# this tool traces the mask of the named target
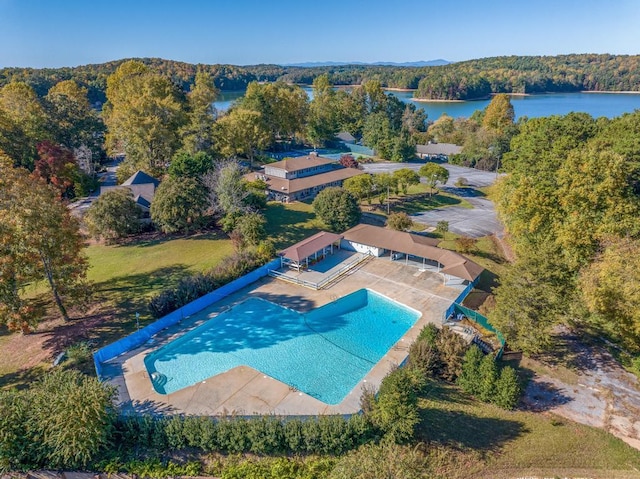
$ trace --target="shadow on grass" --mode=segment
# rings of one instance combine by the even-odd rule
[[[313,235],[321,230],[313,212],[296,210],[279,203],[271,203],[265,212],[265,216],[267,220],[266,230],[267,236],[274,240],[277,249],[281,249],[296,243],[309,236]]]
[[[26,389],[42,377],[45,371],[45,367],[34,367],[27,369],[21,369],[17,371],[4,374],[0,374],[0,388],[10,387],[20,390]]]
[[[485,193],[473,187],[452,187],[444,186],[446,187],[441,187],[442,191],[457,196],[464,198],[469,198],[486,197]]]
[[[462,203],[461,199],[446,195],[436,194],[433,197],[423,196],[412,198],[406,200],[392,205],[394,212],[403,212],[409,215],[420,213],[439,208],[459,205]]]
[[[176,266],[160,268],[150,272],[116,277],[94,285],[94,303],[99,305],[99,311],[95,314],[78,317],[60,326],[49,332],[42,332],[47,336],[43,343],[43,348],[47,350],[53,355],[65,350],[69,346],[80,341],[90,341],[94,347],[99,348],[131,333],[137,329],[136,312],[140,314],[140,328],[155,320],[151,315],[148,306],[150,296],[166,288],[175,286],[181,278],[187,275],[187,266]]]
[[[113,247],[150,247],[159,245],[176,240],[212,240],[227,239],[226,235],[220,231],[217,230],[213,231],[208,231],[204,232],[200,231],[193,232],[189,234],[180,233],[174,234],[166,234],[158,232],[143,234],[123,240],[117,243],[112,244]]]
[[[436,442],[463,449],[470,448],[480,451],[488,451],[496,449],[508,442],[515,439],[528,431],[523,422],[498,417],[482,416],[476,415],[468,411],[476,402],[452,386],[436,384],[433,388],[424,395],[425,398],[434,401],[427,404],[435,407],[427,407],[420,410],[421,423],[418,427],[418,439],[427,442]]]

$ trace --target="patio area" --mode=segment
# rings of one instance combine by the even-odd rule
[[[340,280],[331,284],[329,288],[316,290],[266,277],[254,283],[160,333],[145,345],[122,355],[104,364],[103,377],[118,388],[118,400],[125,411],[164,414],[187,414],[216,416],[235,415],[245,416],[263,414],[303,416],[325,414],[352,414],[360,411],[360,396],[365,385],[377,388],[386,374],[406,359],[410,345],[428,322],[442,324],[444,312],[460,292],[459,288],[444,285],[441,276],[428,271],[418,271],[413,267],[384,258],[370,258],[359,266],[342,275]],[[145,356],[188,331],[216,317],[220,313],[248,297],[258,297],[303,313],[338,299],[365,287],[419,311],[422,316],[338,405],[328,405],[248,366],[241,366],[170,394],[162,395],[155,391],[144,363]],[[321,271],[309,271],[308,274],[327,274],[344,262],[357,257],[358,252],[338,251],[333,255],[328,255]]]
[[[335,281],[339,280],[342,275],[350,274],[351,270],[370,258],[368,255],[345,250],[337,250],[332,254],[328,255],[315,262],[308,264],[310,266],[298,269],[285,264],[280,269],[270,271],[270,275],[281,280],[307,287],[313,289],[320,289],[328,286]]]

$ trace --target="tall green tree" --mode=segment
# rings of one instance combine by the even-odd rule
[[[215,167],[214,161],[212,157],[203,151],[200,151],[194,154],[189,153],[185,150],[181,150],[173,156],[167,172],[170,176],[177,177],[190,177],[198,179],[202,178]]]
[[[89,292],[86,280],[87,263],[82,253],[84,244],[77,219],[71,216],[69,209],[58,200],[57,193],[42,181],[29,175],[25,169],[13,168],[11,159],[0,157],[0,222],[2,226],[2,234],[7,242],[3,244],[2,274],[0,288],[7,304],[0,310],[3,314],[1,321],[14,329],[20,329],[27,333],[37,324],[38,316],[34,314],[34,308],[24,296],[24,288],[29,282],[43,280],[49,286],[55,303],[63,320],[69,320],[67,306],[71,304],[83,304]]]
[[[574,275],[563,261],[561,251],[552,243],[544,242],[539,244],[536,251],[526,256],[519,256],[517,261],[501,275],[500,284],[494,291],[496,302],[495,308],[487,314],[492,325],[503,334],[512,349],[522,351],[528,354],[535,354],[546,350],[551,344],[553,327],[572,318],[572,304],[578,304],[575,300]]]
[[[320,147],[326,142],[332,140],[338,132],[338,119],[336,99],[336,93],[332,87],[327,74],[325,74],[315,78],[313,82],[313,99],[310,104],[307,122],[307,137],[315,147]]]
[[[213,104],[219,93],[214,85],[212,77],[203,71],[197,71],[195,78],[194,83],[187,97],[187,113],[186,124],[181,128],[180,135],[182,139],[182,148],[193,155],[199,152],[204,152],[208,154],[213,154],[214,146],[214,127],[216,112]]]
[[[486,108],[482,121],[482,126],[498,134],[502,134],[506,133],[508,129],[512,128],[514,124],[515,114],[513,106],[508,95],[502,93],[494,96],[489,104]]]
[[[74,80],[66,80],[56,84],[50,88],[45,98],[49,113],[51,125],[54,132],[56,141],[70,149],[76,149],[84,146],[88,147],[96,158],[100,157],[102,150],[102,145],[105,127],[99,116],[89,103],[87,89],[79,86]]]
[[[408,168],[402,168],[393,172],[393,176],[401,187],[404,194],[407,195],[408,187],[412,185],[416,185],[420,183],[420,177],[417,172]]]
[[[360,219],[361,211],[356,198],[343,188],[331,187],[321,191],[313,201],[313,207],[314,211],[318,216],[332,231],[341,232],[346,230],[356,225]]]
[[[84,219],[88,227],[89,233],[97,239],[104,238],[108,241],[113,241],[134,234],[140,230],[140,224],[141,212],[134,202],[132,193],[125,188],[103,192],[98,198],[90,207],[87,212]]]
[[[141,62],[131,60],[122,64],[107,80],[107,101],[103,109],[103,116],[107,128],[106,143],[108,151],[112,155],[124,153],[130,170],[142,169],[156,176],[163,175],[171,159],[181,145],[180,132],[187,120],[184,94],[166,77],[153,72]]]
[[[393,146],[393,133],[389,119],[385,111],[377,111],[368,115],[364,123],[362,138],[363,143],[373,149],[378,157],[387,159],[391,159]]]
[[[278,140],[292,141],[297,136],[304,133],[308,108],[308,97],[302,88],[280,82],[265,84],[253,82],[248,85],[245,95],[239,103],[239,107],[260,113],[270,132],[270,144],[274,145]]]
[[[239,155],[245,155],[252,163],[257,152],[269,146],[271,139],[271,135],[268,126],[260,112],[241,108],[233,108],[229,113],[218,120],[216,124],[216,136],[219,149],[221,154],[227,158],[233,158]]]
[[[19,82],[11,82],[0,88],[0,124],[3,128],[0,134],[5,153],[11,154],[16,166],[23,166],[32,170],[37,156],[36,145],[43,140],[52,139],[51,130],[46,112],[33,89],[25,83]]]
[[[603,242],[602,250],[591,264],[582,269],[579,281],[579,289],[590,312],[594,314],[597,324],[610,335],[614,337],[627,348],[636,352],[640,351],[640,241],[626,237]]]
[[[151,219],[164,233],[172,233],[180,231],[186,232],[201,225],[201,221],[208,207],[209,201],[206,188],[200,181],[190,177],[178,177],[168,176],[157,189],[151,204]]]
[[[431,190],[430,194],[432,195],[438,183],[445,184],[448,180],[449,176],[449,172],[446,168],[435,163],[430,162],[422,166],[419,171],[419,175],[425,179]]]
[[[349,192],[360,201],[365,200],[371,205],[371,198],[374,192],[374,185],[372,177],[370,174],[362,174],[349,178],[344,181],[343,188]]]

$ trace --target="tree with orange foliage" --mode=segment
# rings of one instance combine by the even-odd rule
[[[24,289],[28,284],[44,280],[51,290],[54,301],[63,319],[69,320],[67,306],[73,304],[83,304],[90,292],[85,278],[88,265],[82,253],[83,243],[78,222],[58,199],[56,190],[41,179],[32,175],[25,169],[13,167],[13,161],[0,153],[0,323],[6,324],[11,330],[21,330],[27,334],[36,325],[41,316],[34,300],[24,297]]]

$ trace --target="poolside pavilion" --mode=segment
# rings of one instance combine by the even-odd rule
[[[300,272],[301,268],[308,268],[310,262],[317,262],[318,258],[323,259],[328,254],[333,254],[335,248],[340,249],[340,243],[344,236],[338,234],[322,231],[289,247],[279,253],[281,260],[281,267],[289,266]]]
[[[341,244],[343,249],[352,250],[378,257],[388,254],[391,260],[404,259],[406,264],[412,263],[424,270],[431,269],[443,275],[445,282],[451,277],[458,278],[466,282],[473,282],[482,272],[484,268],[460,254],[452,251],[437,247],[440,240],[410,233],[403,232],[366,224],[360,224],[343,233]]]

